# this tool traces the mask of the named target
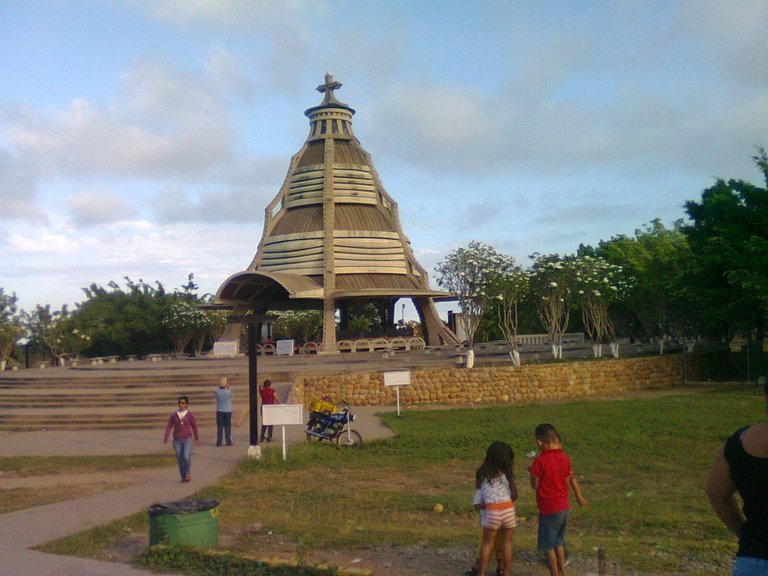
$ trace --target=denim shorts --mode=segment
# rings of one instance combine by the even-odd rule
[[[539,515],[538,538],[538,549],[544,551],[552,550],[558,547],[565,547],[564,539],[568,516],[568,509],[563,511],[548,515]]]
[[[751,557],[737,556],[735,560],[732,576],[763,576],[768,575],[768,559],[757,558]]]

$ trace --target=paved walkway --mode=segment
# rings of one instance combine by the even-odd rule
[[[234,447],[215,447],[215,430],[201,429],[203,445],[194,449],[191,483],[180,483],[176,466],[148,471],[144,479],[127,487],[77,499],[0,515],[0,576],[133,576],[151,574],[126,565],[44,553],[30,549],[40,544],[140,512],[155,503],[186,499],[205,486],[215,483],[224,475],[234,469],[239,461],[246,456],[249,439],[248,421],[233,430]],[[0,452],[3,456],[100,455],[147,454],[171,449],[162,445],[162,430],[127,430],[123,431],[97,431],[0,433]],[[375,413],[389,411],[380,407],[360,407],[353,410],[357,417],[354,427],[367,440],[391,436],[391,430],[381,424]],[[304,440],[302,426],[286,427],[287,452],[290,459],[290,443]],[[281,428],[276,426],[273,446],[279,447]]]

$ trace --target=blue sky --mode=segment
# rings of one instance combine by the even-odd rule
[[[168,289],[179,287],[192,272],[202,292],[214,292],[225,278],[249,265],[260,239],[265,208],[281,186],[291,156],[301,148],[309,127],[303,111],[322,101],[315,89],[327,71],[344,84],[336,96],[356,109],[353,130],[373,159],[385,187],[399,204],[401,221],[418,257],[429,272],[452,249],[478,239],[527,264],[530,253],[565,253],[619,234],[630,234],[656,217],[668,225],[684,215],[683,206],[720,177],[762,182],[752,160],[755,145],[768,146],[768,4],[762,0],[621,1],[611,2],[422,1],[70,0],[0,1],[0,250],[0,288],[18,295],[21,307],[75,305],[90,282],[159,281]]]

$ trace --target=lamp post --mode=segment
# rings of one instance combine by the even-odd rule
[[[257,364],[258,346],[257,329],[261,324],[275,319],[275,316],[256,314],[234,317],[230,321],[245,323],[247,327],[248,379],[249,389],[249,424],[250,428],[248,456],[257,459],[261,459],[261,450],[258,444],[259,434],[258,413],[257,374],[258,368]]]

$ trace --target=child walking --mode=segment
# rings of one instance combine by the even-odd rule
[[[535,428],[535,438],[541,453],[535,458],[529,468],[531,486],[535,491],[539,513],[538,548],[546,554],[546,562],[551,576],[564,576],[565,558],[565,532],[568,518],[569,504],[568,484],[572,488],[577,502],[581,507],[586,506],[587,502],[582,495],[568,456],[563,451],[560,437],[552,424],[541,424]]]
[[[501,531],[502,546],[502,576],[510,576],[512,559],[512,542],[516,521],[515,502],[517,498],[517,491],[513,476],[514,453],[510,445],[495,440],[488,448],[483,462],[476,472],[475,486],[477,491],[474,503],[475,509],[481,510],[481,526],[483,530],[482,543],[477,566],[479,575],[484,576],[499,531]]]

